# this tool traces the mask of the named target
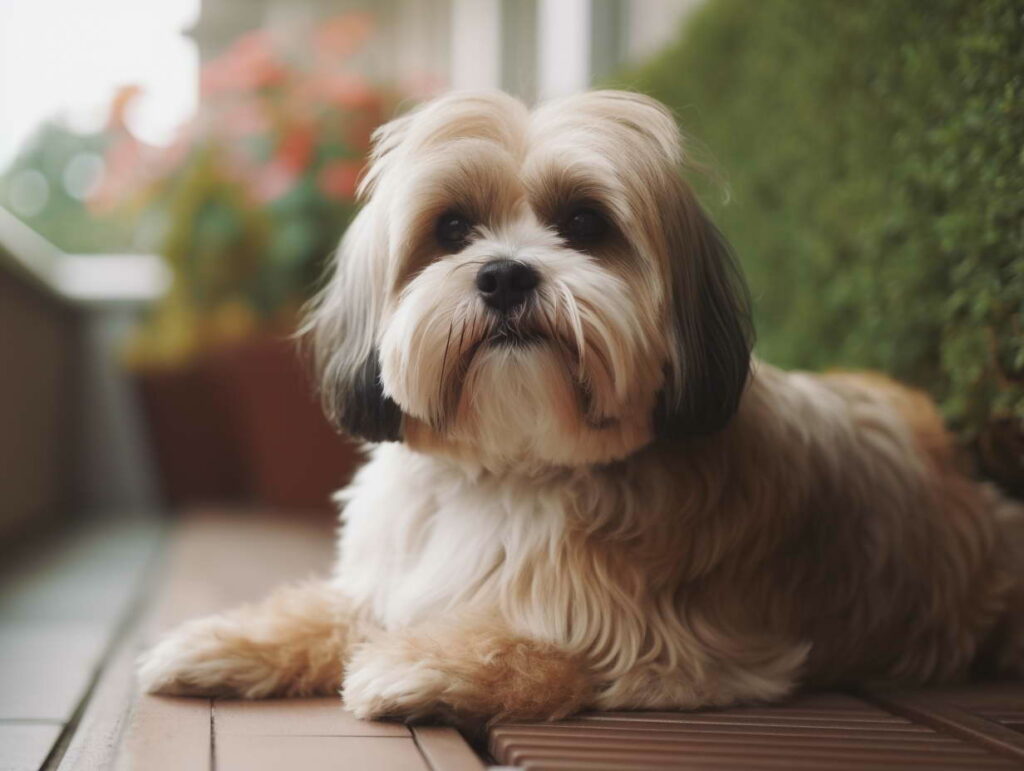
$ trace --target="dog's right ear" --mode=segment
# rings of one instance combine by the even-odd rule
[[[368,441],[400,441],[402,432],[402,412],[395,402],[385,395],[380,380],[380,364],[376,341],[384,292],[386,261],[384,236],[374,224],[374,207],[372,200],[356,217],[342,239],[328,283],[310,304],[300,333],[311,353],[323,409],[327,417],[336,428]]]

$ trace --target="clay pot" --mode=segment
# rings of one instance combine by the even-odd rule
[[[335,433],[323,416],[293,342],[268,336],[255,338],[209,353],[190,365],[167,371],[140,372],[137,377],[166,501],[170,506],[199,503],[244,503],[283,508],[334,511],[329,496],[347,482],[362,459],[356,443]]]

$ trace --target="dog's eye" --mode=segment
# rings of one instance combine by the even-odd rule
[[[436,236],[440,245],[448,251],[459,251],[467,245],[472,228],[470,222],[460,215],[452,213],[446,213],[438,219],[436,227]]]
[[[574,211],[564,220],[559,230],[561,236],[573,247],[584,247],[592,245],[601,240],[608,230],[608,224],[606,220],[599,212],[589,208],[582,208]]]

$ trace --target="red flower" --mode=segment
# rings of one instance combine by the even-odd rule
[[[257,99],[234,100],[225,109],[218,111],[211,127],[214,131],[230,139],[268,132],[271,128],[271,122],[266,107]]]
[[[348,201],[354,200],[357,186],[363,167],[361,162],[349,159],[342,159],[326,164],[318,176],[318,187],[327,196],[334,199]]]
[[[207,99],[216,95],[234,91],[244,92],[279,84],[285,81],[288,73],[275,51],[269,30],[257,30],[242,35],[223,53],[205,65],[201,73],[200,86],[202,98]]]
[[[124,125],[124,113],[136,92],[126,89],[112,105],[110,131],[113,137],[107,160],[107,169],[93,205],[110,207],[143,194],[159,202],[174,191],[173,180],[207,152],[215,164],[208,172],[213,183],[230,183],[246,191],[250,207],[280,199],[308,179],[323,197],[343,202],[353,201],[363,166],[359,160],[343,159],[322,163],[317,158],[322,146],[332,155],[362,156],[369,147],[370,135],[390,108],[391,98],[368,81],[352,58],[373,32],[372,16],[365,14],[348,14],[320,23],[299,42],[268,28],[246,33],[202,69],[200,110],[182,129],[172,145],[159,151],[141,146]]]
[[[281,198],[294,188],[300,176],[297,172],[277,160],[258,169],[251,191],[257,200],[266,203]]]
[[[304,171],[311,160],[315,145],[314,131],[308,126],[297,126],[290,130],[284,137],[277,150],[275,161],[284,167],[296,173],[300,173]]]

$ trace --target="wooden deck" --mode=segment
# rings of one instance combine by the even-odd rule
[[[489,762],[526,769],[811,769],[914,768],[957,769],[1024,768],[1024,683],[994,683],[913,693],[816,694],[786,705],[690,713],[616,713],[582,716],[555,724],[501,725],[490,732],[487,758],[480,758],[454,729],[356,721],[335,698],[254,702],[138,696],[133,675],[135,657],[163,630],[187,618],[257,599],[282,582],[325,573],[333,554],[333,523],[307,516],[265,512],[194,511],[168,532],[151,522],[115,521],[63,539],[58,545],[9,567],[0,585],[0,771],[115,769],[213,771],[388,769],[427,771],[481,771]]]
[[[730,769],[737,771],[792,769],[855,771],[862,769],[1010,769],[1024,767],[1024,734],[1018,733],[1024,713],[1024,684],[995,683],[916,694],[856,695],[835,693],[805,695],[784,706],[737,708],[697,713],[608,713],[583,716],[553,724],[502,725],[491,730],[490,751],[501,763],[533,771],[567,771],[571,769]]]

